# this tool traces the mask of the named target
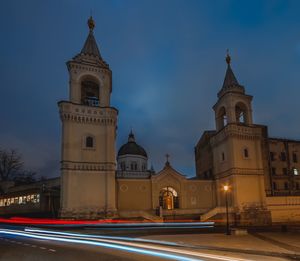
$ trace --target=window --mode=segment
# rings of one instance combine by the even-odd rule
[[[126,167],[125,162],[121,162],[120,165],[121,170],[124,171],[126,170]]]
[[[0,207],[11,206],[9,205],[20,204],[18,205],[22,204],[35,203],[39,203],[40,201],[40,195],[38,194],[29,194],[31,195],[19,196],[20,197],[4,198],[0,199]]]
[[[275,156],[274,152],[270,152],[270,160],[273,161],[275,160]]]
[[[276,175],[276,168],[273,167],[271,170],[272,171],[272,175]]]
[[[131,162],[131,170],[137,170],[137,163],[135,162]]]
[[[86,137],[86,139],[85,144],[86,148],[93,148],[94,146],[94,138],[90,136]]]
[[[289,183],[287,182],[284,183],[284,188],[285,190],[289,190]]]
[[[296,163],[298,162],[298,160],[296,152],[294,152],[293,155],[293,162]]]
[[[249,152],[247,148],[245,148],[244,151],[244,158],[248,158],[249,156]]]
[[[273,182],[273,189],[276,190],[277,190],[277,183],[275,182]]]
[[[285,152],[281,152],[281,161],[286,161],[286,156]]]
[[[221,157],[222,161],[225,161],[225,153],[223,151]]]
[[[293,175],[299,175],[298,169],[294,168],[293,169]]]
[[[295,186],[296,190],[300,190],[300,186],[298,182],[296,182]]]
[[[283,175],[288,175],[288,173],[287,168],[283,168],[282,171]]]

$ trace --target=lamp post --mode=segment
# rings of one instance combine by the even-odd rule
[[[228,205],[228,195],[227,195],[229,190],[229,186],[228,185],[224,185],[223,188],[223,189],[225,193],[226,210],[226,235],[230,235],[231,233],[230,234],[229,224],[229,220]]]

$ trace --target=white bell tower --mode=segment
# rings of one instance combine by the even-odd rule
[[[93,32],[95,24],[91,16],[88,21],[89,33],[81,52],[67,63],[69,74],[69,100],[58,103],[62,127],[61,176],[61,207],[60,214],[62,218],[93,219],[104,217],[110,217],[116,215],[115,188],[115,178],[116,162],[115,145],[118,110],[110,106],[110,97],[112,90],[112,73],[108,65],[102,58],[97,45]]]

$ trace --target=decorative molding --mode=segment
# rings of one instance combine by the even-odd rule
[[[224,178],[229,176],[236,175],[240,175],[238,176],[244,175],[248,176],[252,175],[257,176],[264,176],[264,170],[262,169],[256,169],[238,168],[232,168],[230,169],[220,173],[216,173],[215,175],[216,179]]]
[[[60,117],[62,121],[72,121],[82,123],[91,124],[106,125],[117,126],[117,111],[113,108],[108,107],[104,108],[98,107],[85,106],[64,101],[59,103],[60,111]]]
[[[213,146],[217,146],[227,138],[230,137],[234,137],[239,139],[254,140],[258,140],[262,139],[262,132],[261,128],[255,127],[246,126],[234,124],[228,124],[228,125],[224,127],[221,131],[211,138],[211,145]]]
[[[123,184],[119,187],[122,192],[127,192],[128,190],[128,186],[124,184]]]
[[[86,162],[75,162],[65,161],[61,163],[61,169],[64,170],[78,170],[83,171],[81,170],[88,171],[115,171],[116,167],[116,164],[114,163],[96,163],[90,162],[92,163]]]

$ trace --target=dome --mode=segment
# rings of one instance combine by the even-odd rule
[[[143,147],[142,147],[135,142],[135,138],[133,133],[132,132],[129,134],[128,141],[126,144],[122,145],[118,152],[118,156],[127,155],[136,155],[143,156],[147,158],[147,154]]]

